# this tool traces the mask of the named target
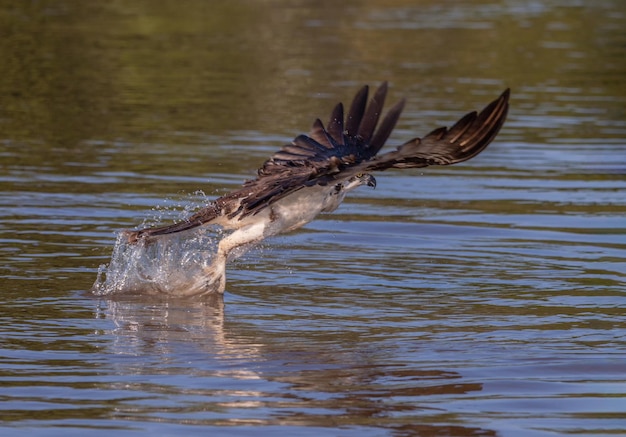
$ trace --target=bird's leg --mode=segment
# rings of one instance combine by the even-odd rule
[[[243,254],[247,245],[251,247],[253,243],[261,241],[264,237],[265,225],[264,221],[256,224],[245,226],[236,230],[221,240],[218,246],[218,250],[216,256],[211,265],[204,268],[209,277],[208,285],[214,287],[216,292],[222,293],[225,291],[226,279],[226,265],[229,260],[229,255],[236,255],[235,257]]]

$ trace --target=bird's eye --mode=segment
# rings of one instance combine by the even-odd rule
[[[363,173],[359,173],[357,174],[356,175],[357,178],[361,178],[365,175]]]

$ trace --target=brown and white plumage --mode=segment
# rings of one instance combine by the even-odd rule
[[[225,264],[234,249],[246,247],[269,236],[295,229],[311,221],[321,212],[330,212],[340,204],[346,193],[360,185],[375,185],[375,179],[368,173],[393,168],[417,168],[435,165],[450,165],[468,160],[480,153],[495,137],[505,121],[508,109],[509,93],[508,89],[481,111],[468,113],[450,128],[441,127],[420,138],[409,140],[392,151],[378,155],[394,128],[405,103],[404,99],[392,107],[379,124],[387,90],[386,81],[377,90],[368,102],[368,86],[361,88],[356,95],[345,118],[343,104],[336,104],[326,128],[318,118],[308,135],[300,135],[269,158],[258,171],[256,178],[245,182],[241,188],[217,199],[185,220],[176,224],[125,232],[129,242],[149,241],[160,236],[189,230],[209,223],[236,230],[221,241],[212,273],[215,291],[223,292],[225,281]]]

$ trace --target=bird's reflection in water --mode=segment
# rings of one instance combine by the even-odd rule
[[[459,373],[443,370],[423,369],[393,361],[372,347],[323,342],[302,331],[286,336],[282,331],[259,328],[266,318],[258,316],[257,304],[236,296],[225,314],[222,295],[215,295],[204,301],[147,300],[139,297],[101,301],[100,315],[112,320],[110,352],[117,355],[115,373],[141,377],[133,388],[136,397],[150,396],[150,406],[138,402],[116,407],[119,415],[134,420],[144,420],[156,407],[162,416],[160,420],[205,426],[252,424],[261,425],[338,427],[364,426],[389,429],[394,435],[496,435],[491,431],[480,428],[457,426],[454,414],[436,406],[442,398],[459,397],[482,390],[482,384],[464,381]],[[291,319],[282,323],[298,323]]]

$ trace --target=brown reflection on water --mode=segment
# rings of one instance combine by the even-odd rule
[[[539,141],[559,135],[579,139],[610,131],[610,121],[624,118],[622,79],[624,57],[615,52],[622,42],[615,31],[619,20],[608,18],[602,6],[561,7],[549,3],[533,7],[513,4],[497,7],[485,2],[470,7],[452,2],[445,9],[436,1],[400,1],[385,6],[374,0],[337,5],[326,1],[282,4],[192,0],[183,7],[170,1],[108,2],[18,2],[0,15],[0,57],[3,61],[0,115],[5,146],[11,166],[44,166],[53,174],[89,176],[96,167],[112,172],[167,175],[241,174],[243,179],[251,176],[269,152],[307,128],[317,116],[325,118],[334,102],[348,99],[359,85],[389,80],[392,84],[390,100],[408,96],[407,110],[400,122],[397,143],[447,123],[509,86],[513,88],[512,114],[502,135],[526,141]],[[275,139],[258,141],[269,151],[242,153],[258,143],[234,151],[221,149],[224,134],[247,131],[251,138],[267,135]],[[160,184],[145,187],[137,179],[114,189],[130,193],[135,188],[165,197],[177,189]],[[516,111],[530,111],[539,129],[516,129]],[[580,115],[579,99],[589,115],[573,123],[562,119]],[[191,192],[199,188],[197,183],[177,188]],[[582,21],[593,33],[578,31]]]
[[[513,86],[516,105],[535,105],[541,110],[554,111],[553,95],[539,91],[536,86],[557,87],[573,94],[595,76],[601,77],[600,89],[590,92],[618,98],[622,93],[620,75],[625,65],[611,28],[619,22],[607,23],[603,8],[586,5],[564,8],[549,4],[538,7],[451,4],[443,9],[437,1],[398,1],[383,8],[378,1],[350,2],[342,6],[327,2],[284,3],[280,7],[267,3],[193,0],[181,7],[172,1],[106,2],[97,3],[19,2],[0,16],[0,55],[3,60],[2,110],[7,138],[37,140],[74,150],[86,140],[115,140],[130,134],[148,139],[162,131],[203,131],[217,134],[236,129],[266,130],[291,136],[306,129],[315,117],[326,112],[344,87],[388,79],[393,82],[392,97],[407,95],[423,104],[445,84],[450,95],[449,109],[473,103],[477,80],[483,94],[492,95],[504,85]],[[593,30],[592,35],[579,31],[581,20]],[[609,118],[624,114],[617,105]],[[558,104],[560,114],[568,113],[567,105]],[[588,132],[575,124],[572,129]],[[559,76],[558,85],[549,81]]]
[[[90,27],[87,22],[102,15],[86,4],[75,8],[64,7],[56,2],[19,2],[0,13],[0,52],[3,68],[3,78],[0,82],[0,91],[3,97],[1,112],[4,123],[4,136],[13,140],[26,140],[37,141],[42,153],[43,162],[58,164],[59,150],[60,146],[74,151],[84,139],[101,137],[109,130],[106,114],[109,110],[113,86],[108,73],[112,67],[107,59],[108,53],[96,44],[86,40]],[[107,24],[100,21],[97,27],[103,27]],[[28,157],[36,159],[38,155]]]
[[[398,1],[384,6],[377,1],[349,2],[340,7],[327,2],[273,4],[220,1],[207,3],[195,0],[183,7],[168,1],[124,3],[119,1],[96,3],[18,2],[0,15],[0,55],[4,70],[0,81],[3,160],[9,168],[34,167],[55,175],[90,176],[96,171],[166,176],[221,174],[242,175],[237,181],[250,177],[269,152],[298,133],[307,130],[315,116],[325,117],[336,100],[349,98],[358,85],[391,80],[391,100],[407,95],[410,100],[393,142],[402,141],[448,122],[510,85],[514,91],[511,117],[500,137],[526,141],[601,141],[621,135],[615,124],[624,118],[622,34],[616,31],[620,19],[602,6],[515,5],[495,6],[485,2],[470,7],[453,1],[444,9],[435,1]],[[224,185],[147,183],[136,178],[111,186],[48,184],[47,189],[54,192],[146,192],[158,198],[202,188],[211,194]],[[541,166],[544,154],[536,150],[523,154],[510,153],[494,165],[554,171]],[[248,132],[253,144],[243,141],[239,149],[224,147],[224,133]],[[12,184],[1,181],[0,188],[36,190],[33,184]],[[498,211],[511,206],[490,202]],[[565,146],[551,143],[555,154]],[[612,172],[623,173],[623,166],[616,165]],[[580,168],[567,178],[580,178]],[[605,174],[584,177],[607,178]],[[261,144],[267,151],[255,150]]]

